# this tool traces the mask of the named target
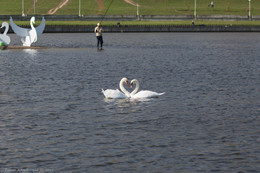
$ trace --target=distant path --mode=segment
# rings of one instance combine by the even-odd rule
[[[47,13],[49,15],[55,14],[58,10],[66,5],[71,1],[73,0],[62,0],[64,1],[60,2],[58,6],[49,10]],[[98,13],[96,14],[101,14],[101,13],[104,9],[104,3],[103,5],[104,0],[95,0],[98,5]],[[136,3],[132,0],[124,0],[125,2],[129,4],[137,7],[137,3]],[[30,9],[28,9],[27,13],[28,13],[34,8],[34,4]],[[37,2],[39,0],[36,0],[36,4]]]
[[[103,5],[104,0],[95,0],[98,5],[98,10],[97,14],[101,14],[101,13],[104,9],[104,3]]]
[[[137,7],[137,3],[136,3],[132,0],[124,0],[125,2],[129,4]],[[139,4],[138,6],[140,6]]]
[[[64,0],[56,7],[51,9],[46,13],[51,15],[55,13],[56,13],[59,9],[68,4],[71,0]]]
[[[104,9],[104,3],[103,5],[104,1],[105,0],[95,0],[98,5],[98,10],[97,14],[101,14],[101,13]],[[138,5],[132,0],[124,0],[125,2],[131,5],[136,6]]]

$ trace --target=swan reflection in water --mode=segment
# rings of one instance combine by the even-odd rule
[[[132,112],[136,112],[141,111],[146,108],[151,106],[154,105],[156,99],[154,98],[142,98],[136,99],[132,98],[118,99],[109,99],[105,98],[102,100],[106,103],[107,103],[104,107],[107,111],[115,113],[119,113],[118,112],[122,114]]]
[[[22,50],[32,56],[36,55],[38,52],[36,49],[24,49]]]
[[[39,64],[38,54],[38,50],[34,49],[23,49],[24,55],[25,56],[21,56],[18,58],[17,59],[16,63],[17,62],[25,66],[26,67],[30,67],[28,66]]]

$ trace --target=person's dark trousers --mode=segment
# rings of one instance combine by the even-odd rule
[[[102,36],[97,36],[97,46],[99,49],[99,43],[102,49],[103,44],[103,40]]]

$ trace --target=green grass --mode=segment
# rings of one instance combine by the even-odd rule
[[[191,21],[123,21],[119,23],[122,25],[167,25],[191,25]],[[200,24],[209,25],[235,25],[233,26],[240,25],[260,25],[260,21],[216,21],[200,20],[196,20],[195,23],[195,25],[202,25]],[[53,21],[46,21],[46,25],[96,25],[97,22],[100,22],[98,21]],[[115,21],[103,21],[102,24],[104,26],[108,26],[115,25],[118,23]],[[29,21],[16,21],[14,22],[18,25],[29,25]],[[36,25],[38,25],[42,22],[40,21],[36,21]],[[0,21],[0,23],[2,22],[4,21]]]
[[[193,15],[194,9],[194,0],[139,0],[140,7],[139,12],[140,15]],[[209,4],[211,0],[197,0],[197,14],[200,15],[248,15],[248,0],[215,0],[215,7],[211,8]],[[113,0],[112,4],[109,9],[107,15],[136,15],[136,7],[128,4],[123,1],[125,0]],[[102,11],[99,11],[99,7],[95,0],[81,0],[81,14],[86,15],[100,15],[104,14],[112,0],[104,0],[104,7]],[[22,0],[0,0],[0,15],[22,15]],[[48,11],[58,5],[63,0],[38,0],[36,7],[36,14],[46,15]],[[54,14],[61,15],[77,15],[79,6],[79,0],[71,0],[70,3],[59,10]],[[24,10],[25,14],[30,15],[34,14],[34,0],[24,0]],[[260,0],[251,0],[251,10],[253,15],[260,15]],[[135,2],[138,0],[132,0]]]

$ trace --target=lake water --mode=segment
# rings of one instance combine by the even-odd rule
[[[96,51],[96,39],[93,32],[80,34],[44,34],[38,38],[37,46],[53,47],[48,49],[32,50],[0,50],[0,172],[170,172],[258,172],[260,168],[260,65],[260,33],[104,33],[104,51]],[[160,97],[142,100],[125,99],[111,100],[104,99],[101,89],[117,89],[121,77],[126,77],[130,80],[134,78],[139,80],[141,89],[166,93]],[[19,37],[11,34],[11,45],[21,45]],[[133,90],[126,86],[129,91]]]

